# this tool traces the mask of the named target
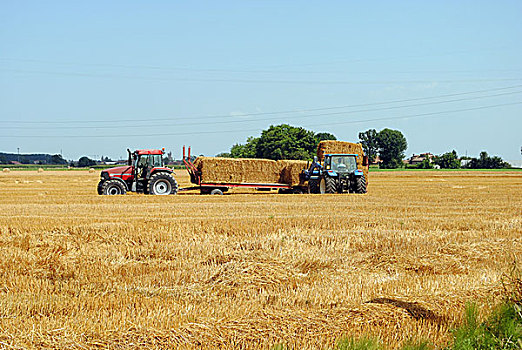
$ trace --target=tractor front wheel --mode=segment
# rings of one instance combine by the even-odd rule
[[[126,194],[126,190],[125,186],[121,181],[112,179],[114,180],[108,180],[101,182],[100,183],[98,189],[99,193],[103,195],[122,195]]]
[[[332,194],[337,192],[336,189],[337,188],[336,183],[336,179],[331,177],[322,177],[319,185],[320,193],[323,194]]]
[[[159,172],[161,173],[156,173],[152,175],[148,183],[148,193],[154,195],[167,195],[176,194],[178,190],[178,185],[176,181],[172,175],[168,173],[164,172]]]
[[[359,194],[363,194],[367,192],[366,183],[365,177],[363,176],[359,177],[357,177],[355,181],[356,181],[356,187],[355,192]]]

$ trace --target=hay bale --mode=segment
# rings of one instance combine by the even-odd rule
[[[44,169],[43,168],[39,168],[38,171],[38,173],[43,173],[44,171]]]
[[[278,163],[280,167],[280,178],[278,182],[288,184],[294,186],[301,185],[305,185],[301,178],[300,174],[302,173],[303,169],[307,168],[308,162],[301,160],[279,160]]]
[[[299,175],[306,166],[306,161],[283,160],[277,161],[267,159],[231,158],[209,157],[198,157],[194,163],[197,169],[201,172],[202,182],[213,183],[282,183],[296,185],[300,184],[300,179]]]
[[[8,168],[3,168],[2,172],[3,171],[5,173],[9,173],[11,170]]]
[[[354,143],[342,141],[336,141],[328,140],[326,141],[321,141],[318,145],[317,152],[317,156],[319,161],[323,161],[325,154],[332,154],[336,153],[347,154],[355,154],[363,156],[364,154],[362,146],[360,143]],[[362,156],[357,158],[361,158],[362,163]]]
[[[95,169],[94,168],[90,168],[89,171],[89,173],[94,173],[95,171]]]
[[[362,165],[363,161],[364,152],[361,144],[342,141],[325,140],[327,141],[322,141],[318,144],[317,153],[318,160],[322,162],[325,154],[333,154],[337,153],[344,154],[355,154],[359,155],[357,158],[357,165],[359,169],[362,169],[367,183],[368,185],[368,167]]]

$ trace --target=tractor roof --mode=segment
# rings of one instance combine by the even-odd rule
[[[154,149],[144,149],[140,150],[137,150],[134,152],[140,155],[162,155],[163,153],[163,151],[162,150]]]

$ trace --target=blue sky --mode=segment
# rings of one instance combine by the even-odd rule
[[[28,153],[62,153],[67,159],[78,159],[81,155],[124,157],[126,148],[167,148],[179,159],[182,145],[191,145],[197,154],[214,155],[259,134],[270,125],[284,123],[333,133],[341,140],[357,141],[359,132],[372,128],[379,130],[386,127],[402,130],[408,141],[407,155],[428,151],[438,154],[455,149],[460,154],[477,155],[482,149],[509,160],[520,160],[522,113],[522,1],[506,1],[278,1],[210,1],[192,2],[170,1],[45,1],[2,1],[0,15],[0,151]]]

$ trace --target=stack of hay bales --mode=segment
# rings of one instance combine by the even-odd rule
[[[3,168],[3,172],[5,173],[9,173],[10,171],[10,169],[8,168]]]
[[[278,163],[280,167],[280,183],[290,184],[291,186],[304,185],[300,175],[303,169],[307,168],[308,162],[301,160],[279,160]]]
[[[325,154],[355,154],[359,155],[357,158],[357,163],[358,169],[363,169],[364,176],[366,180],[366,183],[368,183],[368,167],[362,165],[363,161],[364,152],[361,143],[352,143],[343,141],[339,141],[325,140],[327,141],[322,141],[318,144],[317,153],[318,160],[322,162]]]
[[[201,172],[202,182],[209,183],[282,183],[295,186],[301,184],[299,175],[306,166],[306,161],[283,160],[277,161],[266,159],[232,158],[208,157],[198,157],[194,162],[195,167]]]

